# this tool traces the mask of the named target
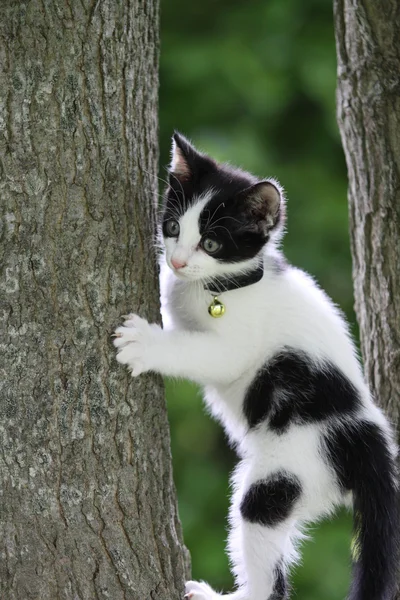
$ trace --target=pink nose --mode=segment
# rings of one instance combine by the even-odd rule
[[[171,263],[174,268],[176,269],[180,269],[186,266],[186,263],[178,260],[176,259],[171,259]]]

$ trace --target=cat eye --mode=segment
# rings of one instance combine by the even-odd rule
[[[178,236],[180,232],[180,228],[179,223],[175,220],[170,220],[165,223],[165,231],[168,236],[173,237],[178,237]]]
[[[209,238],[205,238],[201,241],[201,245],[204,250],[209,254],[213,254],[215,253],[221,248],[222,244],[219,242],[213,239]]]

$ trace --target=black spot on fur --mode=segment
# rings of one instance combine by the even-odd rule
[[[278,472],[267,479],[259,481],[251,485],[242,500],[240,507],[242,517],[247,521],[269,526],[274,526],[285,520],[291,512],[296,501],[299,497],[301,492],[301,486],[297,477],[289,475],[284,472]]]
[[[254,427],[264,420],[268,418],[269,422],[269,427],[278,432],[282,432],[292,423],[320,422],[335,414],[346,415],[353,413],[359,404],[359,396],[357,390],[343,373],[328,360],[318,365],[306,353],[288,348],[273,357],[258,373],[246,393],[243,409],[250,427]]]
[[[400,538],[398,496],[395,483],[397,476],[396,467],[383,434],[376,424],[364,421],[350,425],[332,428],[329,435],[325,436],[325,444],[328,461],[332,466],[344,491],[353,491],[354,517],[355,557],[353,567],[353,578],[349,600],[390,600],[394,595],[399,557],[399,544]]]

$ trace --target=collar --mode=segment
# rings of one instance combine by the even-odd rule
[[[232,275],[229,277],[216,277],[204,285],[204,289],[216,295],[229,291],[245,287],[256,283],[262,279],[264,272],[264,268],[263,264],[259,264],[255,269],[244,274]]]

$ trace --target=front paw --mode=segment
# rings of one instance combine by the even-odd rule
[[[116,328],[114,336],[114,344],[118,350],[117,355],[117,359],[120,363],[128,366],[133,376],[137,376],[152,369],[152,351],[155,349],[157,337],[162,330],[158,325],[150,324],[145,320],[136,315],[132,314],[127,317],[123,326]]]

